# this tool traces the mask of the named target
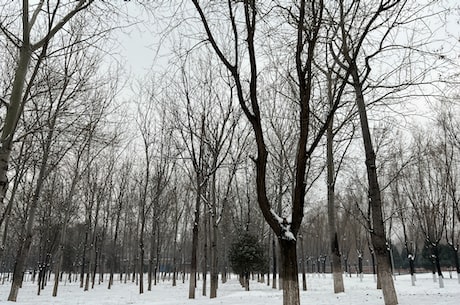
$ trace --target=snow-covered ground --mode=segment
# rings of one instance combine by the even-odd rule
[[[124,284],[116,282],[111,290],[107,289],[106,283],[98,285],[92,290],[84,292],[77,283],[60,284],[58,297],[52,297],[52,282],[37,296],[37,287],[29,281],[25,283],[18,296],[18,305],[54,305],[120,305],[124,304],[155,305],[207,305],[214,304],[235,305],[240,304],[263,305],[273,305],[282,304],[282,292],[271,288],[265,284],[251,281],[251,291],[247,292],[242,289],[235,276],[225,284],[220,284],[217,299],[210,299],[201,295],[201,281],[196,292],[197,298],[193,300],[188,300],[188,281],[183,284],[179,282],[175,288],[167,281],[161,282],[150,291],[146,291],[143,295],[139,295],[137,286],[133,283]],[[355,276],[345,278],[345,293],[333,294],[332,289],[332,279],[330,275],[324,277],[310,275],[307,280],[308,291],[301,291],[301,303],[318,305],[325,304],[338,304],[342,305],[367,304],[371,305],[384,304],[381,291],[376,290],[373,275],[366,275],[362,281]],[[416,286],[411,286],[410,276],[406,275],[397,276],[395,281],[400,305],[430,305],[434,304],[453,305],[460,305],[460,286],[455,274],[452,280],[446,273],[445,288],[439,288],[439,283],[434,283],[431,274],[418,274]],[[7,283],[0,285],[0,304],[5,304],[11,284]]]

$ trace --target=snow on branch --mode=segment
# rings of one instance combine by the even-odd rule
[[[289,218],[281,217],[274,212],[273,209],[269,209],[272,215],[276,220],[279,224],[281,228],[281,234],[280,238],[284,240],[289,240],[296,241],[296,239],[294,235],[291,230],[291,225],[292,221],[290,217]]]

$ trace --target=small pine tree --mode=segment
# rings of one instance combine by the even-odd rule
[[[268,268],[268,261],[265,255],[263,246],[256,237],[246,232],[244,232],[238,237],[236,241],[232,243],[229,253],[229,259],[231,267],[235,273],[239,275],[242,286],[249,290],[249,274],[252,272],[257,272],[264,273]]]

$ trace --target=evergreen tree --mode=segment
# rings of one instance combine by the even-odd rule
[[[241,234],[236,241],[232,243],[230,250],[229,257],[230,264],[233,271],[239,275],[242,286],[249,290],[249,273],[256,272],[264,273],[268,268],[268,261],[264,252],[263,246],[257,238],[246,232]]]

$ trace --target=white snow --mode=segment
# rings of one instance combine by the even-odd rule
[[[291,240],[295,241],[296,239],[294,235],[290,230],[292,221],[291,215],[287,218],[278,216],[276,212],[272,209],[270,209],[270,211],[272,215],[277,221],[280,224],[281,228],[281,238],[285,240]]]
[[[282,291],[268,287],[266,283],[250,282],[250,292],[243,291],[235,275],[225,284],[219,283],[218,298],[210,299],[201,295],[201,281],[199,281],[195,300],[188,300],[188,282],[178,282],[177,287],[172,287],[171,281],[162,281],[150,291],[146,290],[143,295],[139,295],[137,286],[131,282],[125,284],[115,281],[114,285],[111,290],[107,290],[107,283],[96,285],[94,289],[85,292],[79,287],[79,283],[70,283],[60,285],[57,297],[52,298],[52,282],[37,296],[37,286],[29,282],[25,282],[19,292],[17,305],[46,305],[50,304],[59,305],[119,305],[126,304],[149,305],[209,305],[213,304],[228,305],[248,304],[253,305],[282,305]],[[381,291],[376,290],[373,275],[365,274],[362,283],[356,275],[352,277],[344,277],[345,283],[345,293],[333,294],[332,277],[328,273],[326,277],[310,274],[307,279],[308,291],[301,291],[301,304],[330,305],[357,304],[384,305]],[[444,279],[445,287],[441,289],[432,279],[431,274],[417,274],[416,286],[412,286],[410,275],[396,276],[396,286],[400,305],[430,305],[434,304],[453,305],[458,305],[460,298],[460,286],[456,277]],[[8,295],[10,284],[0,285],[0,303],[4,303]]]

